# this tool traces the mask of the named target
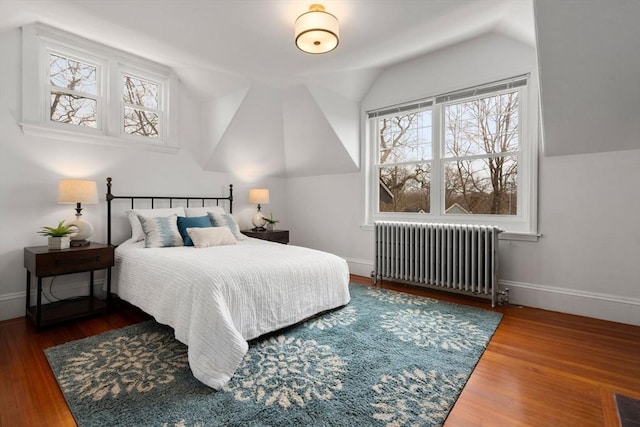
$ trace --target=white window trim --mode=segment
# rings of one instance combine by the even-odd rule
[[[68,141],[174,153],[178,151],[178,123],[179,82],[176,75],[167,67],[142,58],[63,31],[43,24],[38,23],[22,27],[23,41],[23,100],[22,116],[20,124],[25,134]],[[100,67],[98,116],[96,128],[89,128],[52,122],[46,113],[48,108],[48,55],[51,51],[69,55],[75,59],[85,60]],[[123,73],[130,73],[161,84],[162,112],[161,119],[161,131],[158,139],[126,134],[120,117],[122,105],[122,88],[121,77]]]
[[[518,215],[455,215],[442,213],[444,200],[444,187],[441,182],[443,178],[432,173],[431,180],[432,190],[440,193],[435,204],[431,204],[431,213],[426,214],[414,213],[377,213],[377,197],[378,186],[375,178],[376,162],[375,141],[371,140],[375,133],[375,125],[369,119],[367,110],[361,110],[362,136],[363,173],[365,192],[362,230],[373,230],[374,221],[385,220],[462,224],[495,225],[504,230],[500,238],[508,240],[535,241],[541,236],[537,230],[537,203],[538,199],[537,186],[538,180],[539,110],[537,98],[537,81],[527,73],[527,85],[519,89],[524,113],[520,115],[520,145],[518,161],[518,184],[525,194],[518,196]],[[434,136],[442,134],[440,115],[435,108],[432,118]],[[441,136],[435,136],[434,141],[434,150],[438,150],[439,155],[431,161],[434,167],[443,160],[440,146]],[[423,96],[422,101],[434,100],[439,96]],[[381,106],[380,108],[372,108],[368,111],[386,110],[390,107]],[[444,105],[450,102],[440,102],[436,105]],[[481,82],[477,87],[486,86]],[[488,95],[482,93],[478,98]],[[415,100],[404,104],[415,103]]]

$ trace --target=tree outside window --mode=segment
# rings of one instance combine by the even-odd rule
[[[509,215],[517,215],[517,176],[519,141],[518,116],[519,92],[512,92],[444,106],[444,139],[443,154],[444,160],[445,212],[453,206],[458,206],[470,214]]]
[[[160,105],[160,84],[128,75],[123,75],[123,90],[122,88],[124,107],[124,132],[127,134],[155,138],[159,137]]]
[[[433,107],[377,118],[377,144],[378,212],[431,213],[431,206],[442,206],[443,214],[468,215],[517,215],[518,179],[518,165],[520,153],[519,128],[519,92],[515,90],[472,99],[468,98],[460,102],[437,104]],[[434,116],[440,118],[441,137],[434,135],[432,121]],[[442,182],[442,190],[431,191],[435,176],[440,177],[436,182]],[[443,195],[444,201],[437,199]]]
[[[97,66],[86,62],[75,60],[65,56],[52,53],[49,57],[49,74],[50,100],[49,117],[51,121],[83,127],[97,128],[98,87],[97,74]]]
[[[426,110],[390,117],[379,118],[379,174],[379,212],[430,212],[431,173],[432,143],[432,115],[430,110]]]

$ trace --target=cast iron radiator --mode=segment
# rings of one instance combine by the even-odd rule
[[[494,226],[458,225],[386,221],[375,221],[375,260],[373,276],[374,282],[383,279],[478,296],[491,299],[493,308],[498,301],[498,237],[501,230]]]

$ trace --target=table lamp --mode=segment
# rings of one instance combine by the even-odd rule
[[[253,216],[252,222],[254,226],[253,231],[265,231],[264,227],[266,223],[263,216],[261,212],[261,204],[269,204],[269,189],[251,189],[249,192],[249,203],[257,204],[257,213]]]
[[[77,228],[77,232],[70,236],[70,247],[86,246],[91,243],[87,240],[93,233],[93,226],[82,219],[82,203],[87,204],[98,204],[97,187],[96,182],[89,180],[67,179],[63,179],[59,181],[58,202],[62,204],[76,204],[76,219],[67,223],[69,225],[74,224]]]

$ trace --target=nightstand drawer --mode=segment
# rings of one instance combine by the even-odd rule
[[[40,253],[25,250],[25,267],[37,276],[44,277],[96,270],[108,268],[114,266],[114,251],[112,247],[98,247],[96,248],[85,248],[81,251],[70,250],[50,251]]]

